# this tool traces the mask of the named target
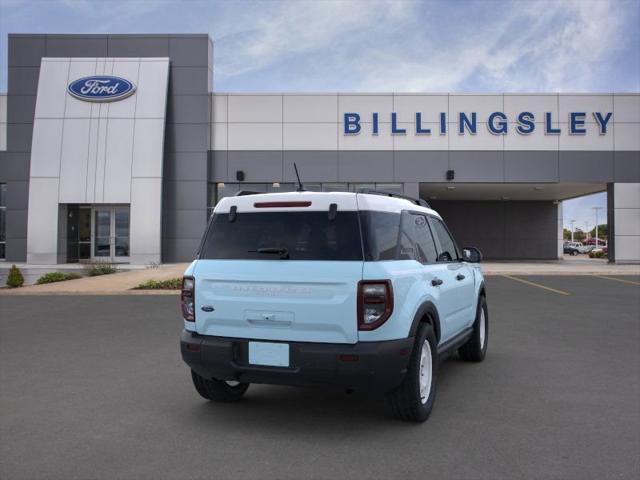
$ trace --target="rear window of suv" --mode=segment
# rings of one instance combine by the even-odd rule
[[[305,212],[238,212],[234,220],[230,221],[229,214],[215,214],[203,243],[199,259],[262,260],[278,260],[286,258],[291,260],[362,261],[363,257],[360,231],[357,211],[338,211],[334,219],[330,219],[327,211],[309,211]]]

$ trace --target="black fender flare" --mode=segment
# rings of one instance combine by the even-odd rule
[[[411,338],[416,336],[419,325],[423,322],[425,318],[429,318],[433,326],[436,337],[438,343],[441,337],[440,321],[437,309],[432,301],[427,301],[421,305],[414,316],[409,334]]]
[[[478,293],[478,297],[482,296],[486,298],[486,291],[485,284],[484,280],[482,280],[479,286]],[[479,298],[478,299],[479,301]]]

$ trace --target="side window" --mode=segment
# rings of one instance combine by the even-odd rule
[[[401,225],[399,259],[414,259],[422,264],[436,261],[436,251],[434,242],[425,216],[408,212],[403,212]]]
[[[362,225],[363,239],[365,254],[365,260],[370,261],[392,260],[396,259],[397,246],[401,216],[397,213],[369,211],[360,211],[360,218]]]
[[[434,235],[437,239],[439,244],[438,255],[438,261],[454,261],[458,260],[457,248],[453,239],[441,220],[437,218],[430,217],[429,221],[431,225]]]

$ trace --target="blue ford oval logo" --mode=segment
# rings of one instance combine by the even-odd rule
[[[81,78],[74,81],[68,85],[68,92],[74,97],[84,101],[103,102],[120,100],[133,94],[136,88],[133,83],[121,77],[109,76],[91,76]]]

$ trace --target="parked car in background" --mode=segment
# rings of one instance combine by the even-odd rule
[[[586,245],[591,245],[595,246],[596,244],[596,240],[594,237],[590,237],[592,238],[586,239],[583,243]],[[598,238],[598,246],[603,246],[607,244],[607,241],[604,239]]]
[[[585,247],[579,242],[565,242],[563,245],[563,252],[570,255],[575,256],[579,255],[581,253],[580,249]]]

